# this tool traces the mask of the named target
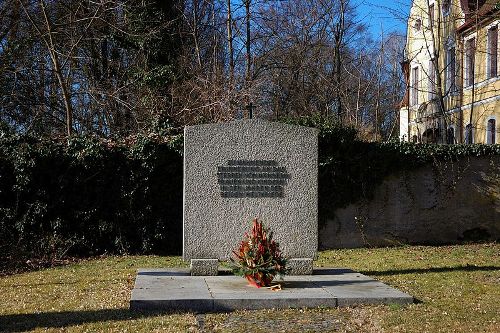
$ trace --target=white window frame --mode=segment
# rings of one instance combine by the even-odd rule
[[[489,116],[486,120],[486,129],[485,134],[486,132],[485,143],[488,144],[496,144],[497,141],[499,141],[497,137],[498,137],[497,132],[498,134],[498,122],[496,116]],[[495,126],[494,130],[495,134],[495,142],[491,142],[491,143],[488,142],[489,134],[489,129],[488,124],[490,120],[494,120],[495,122]]]
[[[451,13],[452,1],[450,0],[443,0],[441,4],[441,9],[443,16],[444,17],[448,16]],[[445,2],[446,2],[448,1],[448,9],[449,10],[445,11],[444,6]]]
[[[456,46],[454,40],[450,39],[446,44],[445,63],[445,84],[446,92],[449,92],[450,95],[456,94],[458,92],[457,81],[457,61],[456,57],[457,53]],[[454,51],[454,73],[450,73],[449,63],[450,65],[449,59],[452,48]],[[452,81],[454,85],[452,90]]]
[[[470,133],[471,137],[471,141],[470,144],[475,144],[474,135],[474,127],[469,122],[464,128],[464,140],[466,144],[469,144],[467,141],[467,127],[469,124],[471,129]]]
[[[456,140],[456,135],[457,131],[456,130],[456,126],[454,125],[449,125],[446,131],[445,138],[447,144],[449,144],[448,141],[448,130],[452,129],[453,131],[453,139],[454,139],[452,144],[455,144]]]
[[[499,64],[500,66],[500,56],[499,52],[500,46],[500,21],[498,20],[491,24],[486,27],[487,42],[486,63],[486,77],[487,79],[491,79],[499,76],[500,75],[499,70],[500,72]],[[496,25],[497,31],[497,48],[496,52],[497,58],[497,71],[495,76],[490,76],[490,65],[491,67],[490,61],[491,53],[490,47],[489,30],[495,27]]]
[[[419,17],[418,17],[413,20],[413,28],[415,32],[420,32],[424,29],[422,29],[423,22],[422,24],[422,19]]]

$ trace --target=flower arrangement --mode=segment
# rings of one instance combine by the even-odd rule
[[[265,227],[262,222],[255,218],[253,224],[250,234],[246,233],[237,250],[233,251],[234,258],[230,258],[233,264],[233,274],[240,275],[246,277],[250,284],[258,288],[265,286],[268,287],[276,275],[284,275],[286,272],[286,260],[283,256],[279,248],[279,243],[273,240],[273,234],[270,229]]]

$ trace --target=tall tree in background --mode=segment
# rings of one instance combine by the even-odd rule
[[[11,0],[0,4],[0,10],[8,14],[0,18],[2,30],[8,31],[2,38],[0,52],[2,93],[0,108],[2,118],[18,130],[43,134],[97,133],[101,135],[128,135],[148,126],[155,114],[149,107],[155,105],[163,105],[160,92],[172,81],[177,51],[175,28],[177,9],[173,2],[133,1],[55,1],[43,0],[33,1]]]
[[[224,121],[245,116],[250,105],[257,117],[278,119],[283,116],[300,116],[316,113],[337,117],[343,124],[357,126],[366,138],[380,140],[390,136],[396,120],[390,101],[398,99],[400,85],[394,83],[394,67],[387,64],[389,42],[395,50],[400,39],[393,37],[378,41],[371,40],[356,15],[356,9],[349,0],[320,1],[208,0],[133,1],[126,0],[73,1],[67,0],[7,0],[0,3],[0,80],[0,119],[16,130],[44,135],[94,134],[107,137],[132,135],[141,132],[165,133],[165,129],[194,123]]]

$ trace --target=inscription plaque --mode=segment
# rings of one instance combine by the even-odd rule
[[[279,166],[276,160],[229,160],[225,165],[217,167],[217,176],[222,198],[242,198],[244,197],[251,198],[261,197],[274,198],[284,197],[284,188],[290,176],[285,167]]]

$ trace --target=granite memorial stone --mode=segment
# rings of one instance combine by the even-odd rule
[[[312,259],[316,256],[318,235],[317,214],[317,166],[318,130],[311,128],[251,119],[225,123],[187,126],[184,135],[184,175],[183,256],[185,260],[191,260],[191,274],[196,275],[212,275],[217,273],[218,260],[227,260],[251,225],[251,220],[257,217],[270,227],[285,256],[290,259],[292,274],[312,274]]]

